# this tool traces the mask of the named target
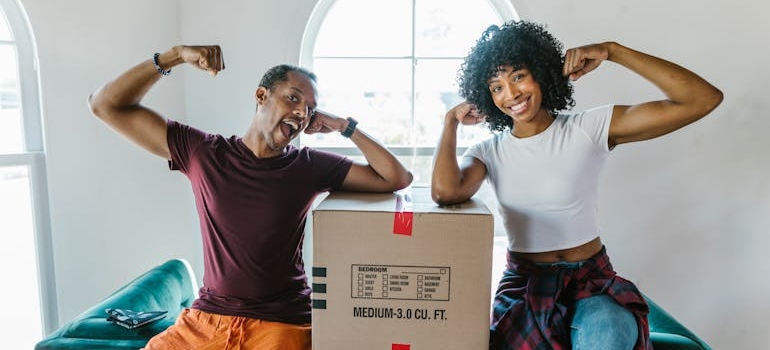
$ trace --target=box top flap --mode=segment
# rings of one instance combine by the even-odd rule
[[[347,211],[402,212],[435,213],[444,213],[453,214],[457,213],[470,214],[491,215],[490,211],[482,201],[474,198],[463,203],[449,206],[440,206],[433,201],[430,194],[430,188],[426,186],[416,186],[392,193],[369,193],[347,192],[333,192],[316,207],[313,211]]]

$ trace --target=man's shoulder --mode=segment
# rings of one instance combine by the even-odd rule
[[[345,158],[345,156],[331,151],[307,146],[303,146],[298,148],[290,145],[292,147],[300,154],[305,154],[311,157],[337,158]]]
[[[179,121],[171,119],[167,119],[167,123],[170,132],[178,133],[182,133],[193,134],[199,135],[204,138],[216,138],[225,139],[224,135],[213,133],[208,132],[201,129]]]
[[[311,147],[302,147],[296,150],[299,159],[306,159],[309,166],[321,169],[335,169],[341,166],[344,167],[348,167],[353,164],[353,160],[350,158],[344,155],[330,151]]]

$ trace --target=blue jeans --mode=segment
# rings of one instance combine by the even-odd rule
[[[632,313],[621,306],[608,295],[597,295],[576,301],[572,324],[571,325],[571,332],[572,350],[610,350],[633,349],[638,337],[638,325]]]

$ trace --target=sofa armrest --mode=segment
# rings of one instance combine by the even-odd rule
[[[648,297],[644,296],[650,310],[648,317],[650,329],[650,338],[653,344],[653,348],[657,350],[711,350],[711,348],[701,339],[678,321],[676,319]]]
[[[36,345],[35,350],[70,349],[138,349],[144,346],[149,339],[172,325],[182,310],[190,306],[197,296],[197,282],[189,265],[184,259],[172,259],[148,271],[122,287],[75,318],[63,325]],[[107,321],[106,308],[117,308],[138,311],[149,311],[164,310],[169,311],[166,318],[143,327],[132,329],[127,329]]]

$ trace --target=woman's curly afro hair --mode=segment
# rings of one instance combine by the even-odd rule
[[[511,65],[514,69],[527,68],[540,86],[543,95],[542,107],[554,115],[559,111],[571,108],[575,103],[572,97],[573,89],[568,77],[562,74],[564,57],[562,53],[563,45],[548,32],[543,25],[524,21],[510,21],[501,26],[493,25],[486,29],[461,66],[459,80],[460,96],[476,106],[480,112],[487,116],[486,121],[490,129],[497,132],[513,127],[513,120],[503,113],[493,102],[487,81],[497,74],[499,66]]]

